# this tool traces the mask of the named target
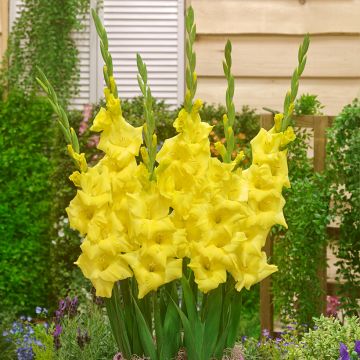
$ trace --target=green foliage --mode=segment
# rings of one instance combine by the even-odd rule
[[[329,179],[332,185],[331,190],[333,202],[332,215],[332,219],[340,221],[340,233],[336,248],[336,254],[339,259],[337,264],[339,267],[338,274],[338,279],[343,279],[345,283],[341,289],[341,307],[349,314],[360,314],[357,299],[360,286],[360,215],[360,179],[359,175],[360,163],[360,102],[356,100],[350,105],[346,106],[334,122],[332,127],[328,132],[327,158]]]
[[[4,70],[2,74],[4,86],[9,89],[20,88],[27,92],[36,92],[37,86],[35,79],[37,75],[37,66],[43,69],[62,100],[66,102],[76,90],[76,85],[79,77],[78,52],[73,38],[72,33],[81,28],[81,18],[89,11],[90,0],[24,0],[20,16],[16,21],[9,37],[8,48],[4,61]]]
[[[28,313],[38,305],[47,305],[47,296],[49,281],[47,272],[50,248],[49,244],[48,231],[52,225],[49,216],[53,199],[53,195],[50,180],[54,167],[50,158],[53,151],[54,126],[51,117],[51,108],[45,100],[25,95],[20,92],[11,92],[6,101],[0,101],[0,118],[2,119],[0,127],[0,224],[0,305],[2,313],[10,312],[15,313],[20,311]]]
[[[241,299],[240,322],[238,332],[238,337],[246,336],[258,338],[260,334],[260,284],[255,284],[249,291],[245,290],[242,290]]]
[[[275,298],[275,303],[279,309],[281,318],[284,323],[288,323],[290,319],[295,319],[298,324],[311,324],[313,316],[320,313],[320,306],[322,298],[322,289],[318,274],[319,268],[325,265],[324,249],[327,243],[328,204],[329,199],[323,179],[320,175],[309,179],[303,178],[292,181],[292,188],[285,191],[286,203],[284,210],[287,219],[288,229],[285,233],[280,230],[275,236],[274,257],[279,270],[275,276],[273,289]]]
[[[326,360],[333,360],[339,358],[339,354],[340,342],[344,343],[348,349],[353,349],[355,341],[360,338],[360,326],[359,319],[355,317],[345,319],[345,325],[342,325],[338,319],[322,317],[314,319],[315,327],[302,335],[295,329],[291,329],[284,333],[280,337],[273,339],[266,336],[262,337],[259,343],[255,338],[245,340],[241,346],[243,355],[246,360],[279,360],[283,359],[292,360],[315,360],[319,359]]]
[[[16,347],[14,342],[10,341],[9,340],[4,334],[6,334],[6,330],[10,327],[7,322],[2,322],[0,325],[0,352],[2,360],[14,360],[15,358]]]
[[[317,95],[307,94],[302,94],[295,102],[295,107],[294,112],[296,116],[309,115],[322,115],[321,111],[324,107],[319,100],[318,101]]]
[[[294,346],[290,347],[289,352],[289,359],[310,360],[316,360],[318,359],[331,360],[339,358],[339,352],[340,342],[344,343],[350,351],[354,348],[355,341],[360,339],[360,325],[359,318],[356,317],[346,318],[343,326],[338,319],[322,317],[314,321],[315,325],[314,330],[309,330],[309,332],[304,334],[298,347]]]
[[[324,250],[327,244],[327,225],[329,221],[328,215],[330,195],[328,191],[328,183],[325,175],[315,174],[313,170],[312,159],[308,159],[307,152],[310,135],[306,129],[295,128],[297,138],[288,148],[290,188],[283,191],[286,202],[284,213],[288,226],[288,230],[277,227],[273,230],[274,248],[274,262],[279,267],[279,271],[273,275],[273,288],[275,305],[280,313],[280,317],[283,323],[289,323],[290,319],[295,320],[299,324],[311,324],[313,316],[319,315],[321,308],[322,290],[319,275],[319,271],[325,264]],[[314,115],[315,109],[306,109]]]
[[[102,360],[107,360],[112,359],[117,352],[117,347],[113,337],[108,319],[105,312],[100,308],[94,305],[89,305],[87,311],[72,318],[67,317],[63,319],[61,325],[63,330],[60,336],[60,340],[61,346],[57,352],[57,360],[87,360],[91,359]],[[89,340],[84,342],[79,338],[87,333]]]
[[[81,238],[77,232],[70,229],[65,209],[76,193],[76,190],[68,178],[68,176],[75,167],[74,163],[67,152],[65,146],[65,142],[61,131],[54,122],[56,126],[54,140],[54,150],[52,153],[52,158],[54,166],[54,170],[51,175],[50,180],[52,186],[56,194],[52,200],[51,212],[49,214],[50,220],[52,225],[49,232],[50,253],[49,266],[48,270],[51,281],[49,288],[49,296],[51,299],[51,304],[56,304],[59,298],[64,297],[71,287],[74,282],[83,287],[88,287],[86,281],[83,276],[79,276],[79,270],[74,264],[80,253]],[[85,150],[87,159],[89,163],[94,161],[98,152],[95,148],[95,144],[93,140],[93,133],[90,132],[88,123],[91,113],[85,116],[80,111],[73,111],[69,113],[69,121],[72,127],[77,130],[81,149]]]
[[[38,340],[32,344],[32,349],[36,360],[52,360],[56,358],[54,343],[54,339],[52,333],[54,329],[45,327],[44,324],[38,324],[33,326],[34,333],[34,337]]]

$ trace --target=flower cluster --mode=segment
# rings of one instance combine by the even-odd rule
[[[67,316],[70,318],[75,316],[77,313],[79,302],[76,296],[72,299],[69,297],[60,300],[58,308],[55,312],[54,327],[52,334],[55,348],[58,349],[61,347],[60,338],[63,328],[62,330],[61,322],[64,317]]]
[[[348,348],[344,343],[340,342],[340,345],[339,350],[340,356],[339,360],[355,360],[359,358],[360,356],[360,340],[356,340],[354,346],[354,350],[353,350],[350,355]]]
[[[13,342],[16,347],[16,358],[19,360],[31,360],[34,358],[33,345],[43,346],[42,344],[35,336],[33,327],[31,323],[32,319],[33,318],[29,317],[21,316],[19,320],[13,322],[11,327],[9,330],[3,331],[3,334],[2,334],[6,341]]]
[[[271,227],[276,224],[286,225],[282,210],[285,202],[281,194],[283,186],[289,186],[285,146],[295,138],[291,127],[283,132],[261,130],[252,141],[253,164],[244,172],[238,165],[241,154],[231,163],[223,163],[216,158],[211,157],[209,137],[212,127],[200,120],[199,111],[202,104],[200,100],[195,101],[190,113],[183,108],[173,124],[179,134],[166,140],[156,157],[158,165],[153,176],[149,176],[146,164],[148,160],[142,144],[142,127],[133,127],[123,118],[119,99],[105,88],[106,108],[101,108],[90,130],[101,132],[98,148],[106,154],[94,167],[88,168],[81,159],[82,154],[77,154],[82,171],[73,173],[70,178],[78,188],[77,194],[67,209],[70,225],[86,237],[81,246],[82,253],[76,263],[94,286],[98,296],[111,297],[113,285],[116,281],[136,276],[140,298],[164,284],[182,277],[183,258],[189,258],[188,266],[193,270],[199,289],[205,293],[226,282],[228,274],[232,275],[237,290],[250,287],[277,270],[276,266],[267,264],[266,254],[261,250]],[[140,151],[145,163],[136,161]]]

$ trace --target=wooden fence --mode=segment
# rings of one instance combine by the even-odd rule
[[[3,56],[6,49],[7,40],[8,36],[8,22],[9,18],[8,13],[8,0],[0,0],[0,63],[1,61],[2,56]]]
[[[326,129],[331,126],[334,117],[328,116],[320,116],[307,116],[295,117],[295,123],[297,127],[312,129],[314,141],[313,148],[314,170],[317,172],[322,172],[325,168],[326,146]],[[274,329],[274,313],[273,300],[271,290],[271,277],[268,277],[260,283],[260,309],[261,329],[267,329],[272,333]],[[325,314],[326,308],[326,296],[331,286],[328,286],[327,281],[327,270],[326,267],[319,269],[318,275],[320,278],[322,288],[324,292],[321,311]],[[273,114],[261,115],[261,126],[268,130],[273,126]],[[269,236],[266,243],[264,251],[267,253],[267,256],[272,256],[273,244],[271,237]],[[328,231],[336,234],[336,229],[332,228]],[[323,250],[324,257],[326,257],[326,247]]]

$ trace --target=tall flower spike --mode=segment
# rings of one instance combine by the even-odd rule
[[[226,141],[226,152],[223,161],[227,163],[231,163],[231,158],[235,145],[235,141],[234,137],[233,126],[235,119],[235,108],[233,100],[234,92],[234,78],[231,72],[232,61],[231,56],[232,46],[230,41],[228,40],[225,47],[225,61],[223,61],[223,68],[225,76],[227,80],[226,100],[227,114],[224,114],[223,118],[224,130]]]
[[[299,80],[304,70],[306,63],[307,59],[306,55],[308,50],[310,41],[309,34],[306,34],[304,38],[303,42],[300,46],[298,52],[298,65],[294,72],[292,76],[291,83],[291,89],[287,93],[285,97],[284,104],[284,112],[283,110],[284,116],[281,124],[280,133],[286,130],[290,123],[294,108],[294,102],[296,98],[298,91],[299,84]]]
[[[194,98],[197,86],[197,76],[195,71],[196,63],[196,55],[193,50],[193,46],[195,42],[196,34],[196,26],[194,23],[194,12],[192,7],[190,6],[187,12],[186,17],[186,31],[187,35],[186,44],[186,56],[187,60],[186,73],[186,91],[184,105],[185,110],[189,113],[191,112]]]
[[[36,79],[38,83],[44,91],[46,93],[48,102],[50,103],[54,111],[58,117],[58,123],[68,145],[68,150],[70,155],[73,159],[78,168],[83,172],[87,170],[87,165],[85,155],[79,153],[80,151],[79,142],[76,134],[74,130],[70,125],[66,114],[63,108],[59,103],[56,93],[46,76],[40,68],[37,68],[39,75]]]
[[[103,59],[105,64],[103,68],[104,79],[109,90],[115,98],[118,98],[118,93],[116,84],[114,80],[113,73],[113,66],[111,54],[109,53],[108,46],[108,39],[106,31],[98,15],[94,9],[92,9],[92,15],[98,35],[100,39],[100,48]]]
[[[146,65],[141,58],[140,54],[137,54],[137,65],[139,73],[137,77],[139,86],[143,95],[144,99],[143,101],[146,126],[144,126],[144,133],[145,143],[147,148],[147,152],[148,156],[144,162],[147,165],[150,176],[151,181],[154,177],[154,169],[157,146],[157,140],[155,132],[155,121],[152,106],[152,96],[150,88],[147,83],[148,78]]]

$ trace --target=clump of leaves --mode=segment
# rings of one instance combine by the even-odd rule
[[[305,323],[312,324],[312,318],[320,314],[323,291],[318,273],[320,268],[325,266],[324,249],[327,245],[327,225],[329,221],[329,203],[330,197],[327,179],[324,175],[314,173],[312,159],[308,158],[307,151],[310,140],[310,134],[307,129],[295,128],[296,138],[294,142],[290,144],[288,149],[290,188],[283,191],[286,202],[284,213],[288,226],[287,230],[280,227],[275,227],[272,232],[274,243],[274,262],[279,266],[279,271],[273,275],[273,289],[275,306],[283,323],[288,324],[292,318],[299,324]]]
[[[306,93],[308,94],[302,94],[295,102],[295,106],[294,111],[295,115],[299,116],[308,115],[321,115],[322,113],[321,111],[324,107],[318,99],[317,95],[310,94]]]
[[[346,106],[335,120],[332,127],[328,132],[327,157],[328,172],[329,180],[332,182],[331,191],[333,202],[333,206],[331,214],[332,218],[340,222],[340,232],[335,253],[339,260],[336,265],[338,266],[337,279],[345,282],[340,289],[341,300],[340,300],[341,306],[347,314],[354,314],[359,316],[360,312],[358,302],[360,283],[360,216],[360,179],[359,175],[360,163],[360,104],[359,100],[354,100],[352,104]]]
[[[66,317],[61,321],[62,331],[60,337],[60,347],[57,352],[57,358],[60,360],[86,360],[90,359],[105,360],[112,359],[117,352],[117,348],[106,313],[103,309],[95,305],[89,305],[87,311],[79,314],[72,318]]]
[[[283,332],[279,334],[274,338],[264,333],[260,340],[253,338],[244,338],[241,345],[243,355],[245,360],[278,360],[282,359],[293,360],[318,360],[316,359],[328,360],[339,359],[341,342],[351,351],[354,347],[355,341],[360,338],[360,323],[357,317],[346,318],[344,326],[336,319],[332,317],[328,318],[321,315],[320,318],[314,318],[314,327],[307,332],[300,334],[296,327],[289,327]]]

